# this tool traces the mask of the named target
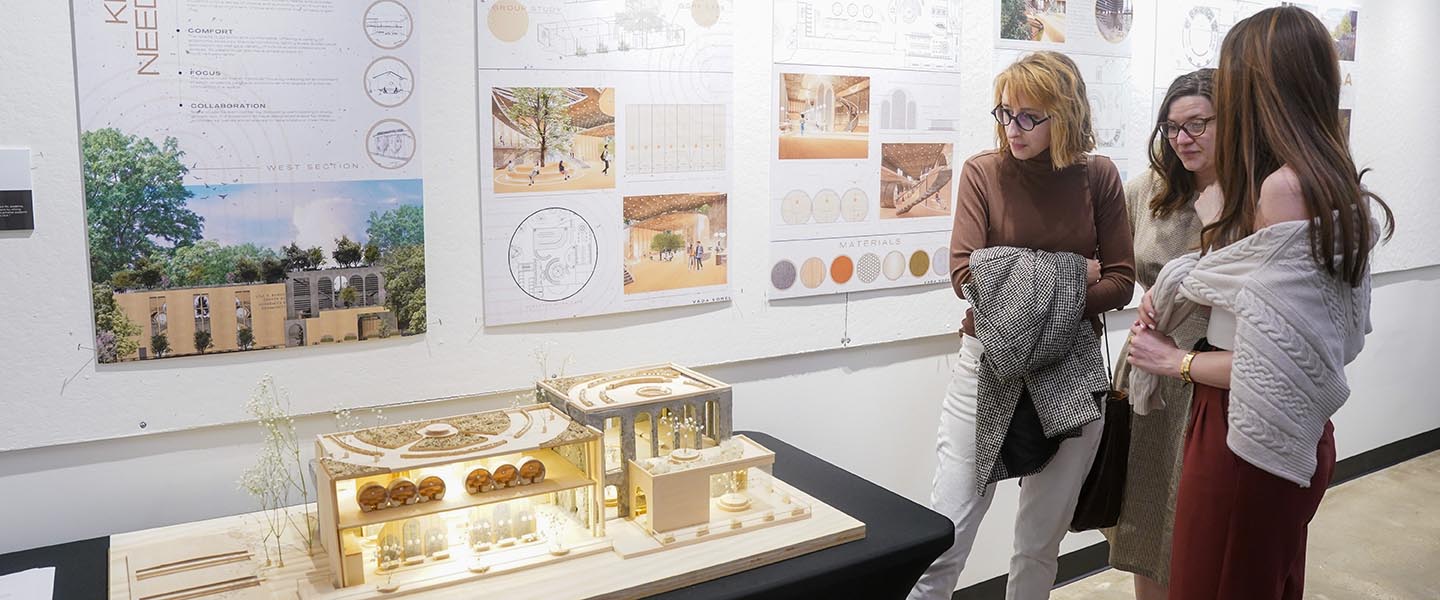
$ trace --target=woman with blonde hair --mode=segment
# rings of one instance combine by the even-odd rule
[[[1167,262],[1199,248],[1202,222],[1194,206],[1200,192],[1215,182],[1214,146],[1215,142],[1214,69],[1201,69],[1175,78],[1162,101],[1150,142],[1150,167],[1125,185],[1138,282],[1148,291]],[[1121,511],[1116,525],[1103,531],[1110,544],[1109,563],[1116,569],[1134,574],[1135,600],[1164,600],[1167,596],[1175,502],[1180,477],[1185,425],[1188,421],[1192,388],[1181,380],[1169,380],[1154,391],[1159,397],[1138,402],[1145,412],[1133,416],[1130,429],[1130,444]],[[1206,320],[1204,314],[1196,314],[1172,335],[1180,344],[1189,347],[1205,335]],[[1118,388],[1127,389],[1130,372],[1123,349],[1115,378]],[[1163,410],[1146,410],[1150,405],[1163,406]]]
[[[1094,457],[1103,422],[1098,399],[1110,387],[1099,347],[1097,314],[1122,307],[1132,295],[1134,274],[1130,233],[1120,175],[1109,158],[1091,155],[1094,139],[1085,85],[1073,60],[1056,52],[1035,52],[1007,67],[995,80],[997,148],[968,158],[959,178],[951,246],[951,278],[955,293],[970,304],[963,325],[961,348],[941,407],[932,506],[955,523],[955,543],[930,566],[909,594],[912,599],[948,599],[953,593],[998,480],[1023,476],[1006,598],[1047,598],[1056,574],[1058,549],[1076,507],[1077,495]]]
[[[1344,369],[1358,354],[1370,329],[1370,254],[1382,230],[1394,227],[1389,207],[1362,186],[1338,118],[1340,79],[1337,53],[1325,27],[1315,16],[1297,6],[1266,9],[1238,23],[1223,41],[1217,80],[1217,185],[1203,193],[1196,206],[1207,219],[1200,252],[1174,260],[1163,269],[1142,304],[1131,347],[1132,392],[1154,387],[1164,376],[1195,383],[1177,502],[1170,576],[1170,600],[1229,598],[1299,600],[1303,594],[1307,529],[1330,481],[1336,459],[1332,416],[1350,396]],[[1179,348],[1169,336],[1178,323],[1197,311],[1210,312],[1206,336],[1192,352]],[[1371,214],[1378,207],[1388,226],[1383,228]]]

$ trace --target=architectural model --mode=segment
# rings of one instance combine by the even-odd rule
[[[548,405],[538,404],[515,410],[500,410],[416,423],[398,424],[319,436],[316,443],[320,536],[336,589],[382,581],[387,587],[427,581],[464,579],[470,574],[526,568],[549,558],[607,550],[598,487],[602,472],[600,434],[573,421]]]
[[[773,477],[774,452],[731,430],[731,387],[678,365],[663,365],[539,381],[533,405],[320,435],[315,439],[318,541],[312,554],[285,552],[289,562],[261,567],[255,558],[256,521],[237,517],[129,534],[112,545],[112,598],[196,598],[244,590],[239,597],[343,599],[434,592],[444,597],[471,597],[470,592],[522,588],[537,597],[637,597],[702,581],[863,537],[864,525]],[[189,549],[175,547],[176,538],[193,539]],[[743,542],[713,542],[730,536],[744,536]]]
[[[609,550],[626,557],[810,516],[810,504],[776,486],[772,473],[774,454],[748,438],[731,434],[731,386],[682,367],[667,365],[540,381],[536,386],[539,403],[519,408],[324,435],[316,439],[320,534],[336,589],[379,583],[385,588],[424,587],[517,570]]]

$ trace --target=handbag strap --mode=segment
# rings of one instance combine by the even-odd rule
[[[1114,377],[1115,367],[1111,360],[1108,341],[1108,324],[1103,313],[1100,315],[1102,323],[1102,340],[1101,344],[1104,352],[1104,359],[1110,391],[1115,391],[1115,381]]]
[[[1096,245],[1095,250],[1095,260],[1103,262],[1101,258],[1101,251],[1097,204],[1092,194],[1094,187],[1091,182],[1095,175],[1094,163],[1087,154],[1084,159],[1086,174],[1085,173],[1084,195],[1091,209],[1092,215],[1092,228],[1095,234]],[[1103,358],[1110,392],[1115,390],[1114,367],[1110,356],[1108,338],[1108,324],[1105,313],[1101,311],[1099,315],[1102,325],[1102,342]]]

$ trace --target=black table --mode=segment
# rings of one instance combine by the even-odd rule
[[[953,542],[952,524],[944,517],[764,433],[740,432],[776,453],[775,476],[866,524],[866,538],[656,596],[659,600],[821,598],[858,598],[869,599],[903,598],[924,569]],[[56,566],[55,600],[106,599],[109,538],[98,538],[0,555],[0,575],[37,567]]]
[[[79,599],[95,599],[107,597],[109,537],[102,537],[0,555],[0,575],[44,567],[56,566],[53,595],[56,600]]]

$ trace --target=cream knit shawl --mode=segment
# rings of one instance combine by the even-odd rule
[[[1326,423],[1351,395],[1343,368],[1358,355],[1370,330],[1371,283],[1368,271],[1359,287],[1324,272],[1311,256],[1308,234],[1311,222],[1291,221],[1269,226],[1240,241],[1200,257],[1198,253],[1187,254],[1167,264],[1158,277],[1152,295],[1159,331],[1168,335],[1196,311],[1213,306],[1236,314],[1237,327],[1231,379],[1227,445],[1236,455],[1256,467],[1307,488],[1316,469],[1316,449]],[[1135,369],[1131,375],[1131,399],[1152,399],[1159,377]],[[1139,413],[1155,407],[1136,407]]]

